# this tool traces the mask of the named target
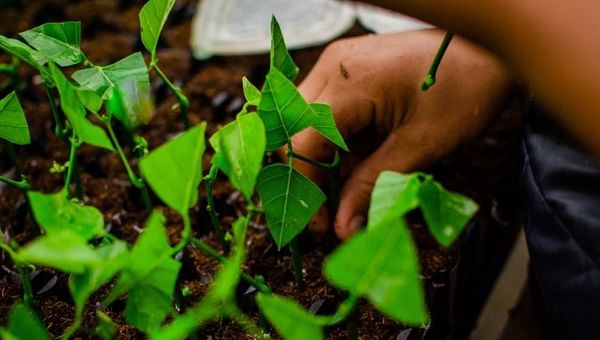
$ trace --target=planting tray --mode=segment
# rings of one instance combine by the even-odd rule
[[[411,216],[411,227],[418,249],[432,320],[428,328],[410,330],[375,311],[365,300],[360,303],[357,315],[359,335],[364,339],[388,339],[397,337],[442,339],[467,334],[486,295],[485,288],[493,278],[504,251],[500,237],[508,237],[517,224],[514,202],[518,172],[519,113],[509,109],[480,137],[467,144],[428,170],[448,188],[474,198],[480,205],[481,209],[472,226],[459,243],[449,248],[440,248],[417,216]],[[208,121],[207,134],[213,134],[219,126],[233,119],[243,103],[241,80],[246,75],[254,84],[261,84],[269,65],[267,55],[216,57],[201,61],[193,59],[188,45],[192,29],[192,17],[198,2],[194,0],[177,1],[160,43],[158,57],[165,73],[181,86],[190,99],[190,119],[193,124]],[[99,65],[111,63],[141,49],[137,16],[144,1],[92,0],[85,1],[53,0],[49,1],[27,1],[27,6],[0,11],[0,21],[8,24],[0,26],[0,34],[11,36],[46,21],[81,20],[83,29],[83,49],[90,60]],[[278,253],[263,220],[257,219],[250,224],[248,239],[248,257],[244,267],[248,273],[264,275],[268,284],[278,293],[290,296],[318,313],[331,313],[344,296],[326,282],[321,273],[322,261],[340,242],[330,233],[317,237],[305,233],[300,242],[306,285],[300,289],[295,285],[289,254]],[[85,195],[83,203],[99,208],[112,234],[132,244],[138,237],[147,215],[138,191],[131,187],[117,155],[84,146],[79,151],[78,158]],[[50,112],[43,88],[31,69],[22,64],[20,75],[25,83],[21,98],[30,125],[33,145],[16,149],[21,158],[21,166],[36,191],[55,192],[63,186],[62,175],[48,172],[54,162],[63,163],[69,158],[63,144],[53,135]],[[53,336],[59,336],[73,320],[73,306],[68,289],[68,276],[43,268],[32,280],[41,316]],[[174,99],[160,80],[151,74],[156,103],[154,118],[138,132],[147,139],[150,149],[155,148],[182,130]],[[2,187],[0,191],[0,226],[5,238],[23,244],[35,237],[34,225],[22,193],[10,187]],[[178,306],[184,307],[198,300],[212,283],[218,264],[198,251],[192,250],[183,254],[180,281],[191,293]],[[10,306],[19,300],[22,293],[16,272],[9,259],[0,252],[0,324],[5,324]],[[228,225],[240,214],[242,198],[221,177],[214,185],[216,209],[223,225]],[[238,339],[247,338],[236,323],[223,320],[200,330],[199,338]],[[116,301],[106,312],[117,323],[119,339],[141,339],[142,335],[124,322],[124,301]],[[191,210],[193,233],[217,248],[218,242],[210,230],[209,218],[203,209]],[[299,80],[304,78],[325,47],[321,45],[294,51],[293,56],[301,70]],[[259,318],[250,296],[255,292],[243,283],[237,292],[243,308],[257,322]],[[97,323],[95,313],[96,305],[108,293],[105,289],[92,298],[84,316],[83,325],[92,329]],[[183,227],[179,215],[166,209],[168,233],[172,243],[177,241]],[[345,326],[328,329],[329,339],[340,339],[347,335]],[[10,172],[5,151],[0,145],[0,173]],[[355,24],[344,36],[349,37],[369,32]],[[210,153],[203,161],[205,173],[210,163]],[[6,55],[0,53],[0,62],[8,61]],[[206,205],[205,197],[201,197],[199,204]],[[0,90],[0,97],[6,94],[6,90]]]

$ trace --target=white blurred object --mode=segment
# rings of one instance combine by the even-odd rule
[[[356,15],[361,25],[370,30],[379,34],[399,32],[433,28],[434,26],[410,17],[395,12],[371,5],[356,3]]]
[[[285,37],[288,48],[299,48],[326,43],[347,31],[354,23],[355,19],[353,5],[329,0],[203,0],[199,5],[198,11],[193,23],[192,48],[195,56],[202,59],[214,54],[230,55],[261,53],[270,50],[270,21],[273,14],[277,17]]]
[[[408,17],[372,6],[334,0],[201,0],[193,22],[191,43],[194,56],[200,59],[205,59],[213,55],[233,55],[254,54],[266,52],[270,49],[270,27],[271,15],[275,15],[281,26],[288,48],[300,48],[324,44],[340,36],[353,26],[357,17],[363,26],[377,33],[387,33],[427,28],[431,26]]]

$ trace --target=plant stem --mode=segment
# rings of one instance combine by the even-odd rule
[[[132,169],[117,138],[112,126],[111,122],[110,117],[105,116],[103,119],[109,133],[109,136],[125,168],[131,183],[137,188],[141,191],[143,200],[147,210],[151,211],[153,207],[151,202],[149,193],[146,185],[143,179],[137,176]]]
[[[294,152],[289,149],[288,150],[288,156],[292,155],[291,156],[290,158],[294,158],[307,163],[324,169],[324,170],[331,171],[338,168],[339,166],[339,160],[337,161],[335,160],[331,163],[326,163],[317,161],[301,155]],[[337,157],[339,158],[339,154],[338,156],[336,152]]]
[[[302,287],[303,283],[302,265],[299,253],[297,241],[297,236],[289,243],[289,247],[292,258],[292,262],[295,279],[297,285]],[[288,141],[287,145],[288,165],[289,167],[293,167],[293,159],[299,157],[298,159],[310,162],[321,163],[319,162],[313,161],[305,157],[298,155],[294,153],[291,141]]]
[[[334,158],[334,159],[330,165],[331,167],[329,171],[329,196],[328,200],[329,204],[329,211],[332,216],[336,214],[338,209],[339,203],[340,179],[339,175],[341,164],[341,160],[338,152],[336,152]],[[331,227],[333,227],[333,219],[331,222]]]
[[[0,175],[0,181],[13,186],[19,189],[26,191],[31,190],[31,186],[25,178],[22,178],[21,181],[16,181],[6,177]]]
[[[174,85],[162,71],[158,66],[156,61],[151,62],[151,68],[156,72],[163,81],[168,86],[175,96],[178,102],[179,102],[180,114],[185,130],[187,130],[190,126],[188,115],[189,100],[188,99],[183,92],[181,88]]]
[[[30,279],[29,273],[25,265],[16,261],[16,254],[14,250],[10,246],[0,239],[0,248],[6,251],[11,259],[15,264],[18,270],[20,275],[23,288],[23,300],[24,304],[30,308],[34,308],[34,303],[33,292]]]
[[[436,75],[441,62],[446,51],[454,35],[455,34],[451,32],[447,32],[436,54],[422,85],[422,91],[426,91],[432,86],[436,83]]]
[[[207,203],[206,209],[209,215],[212,226],[215,234],[223,247],[225,254],[229,254],[230,247],[229,243],[226,241],[218,219],[215,208],[214,198],[212,192],[212,186],[217,177],[218,167],[212,166],[210,170],[208,175],[204,177],[206,189],[206,193]]]
[[[334,315],[327,317],[321,318],[318,323],[323,326],[333,326],[347,319],[349,315],[350,315],[355,311],[358,300],[358,296],[350,294],[339,306],[337,311]]]
[[[183,250],[189,243],[191,239],[191,221],[188,214],[182,216],[183,219],[184,229],[182,233],[181,239],[178,244],[174,247],[174,249],[173,253],[176,254]]]
[[[21,264],[16,264],[21,278],[23,289],[23,300],[24,304],[30,308],[34,308],[34,303],[33,292],[29,272],[26,266]]]
[[[298,245],[297,236],[290,241],[289,246],[290,251],[292,258],[292,262],[295,280],[298,286],[302,287],[304,283],[302,270],[302,265],[299,252]]]
[[[219,263],[224,264],[231,260],[220,254],[213,248],[207,244],[200,240],[196,238],[192,238],[191,243],[198,249],[212,258],[218,261]],[[269,286],[263,282],[254,278],[248,274],[244,272],[241,273],[241,278],[248,283],[257,288],[261,292],[267,294],[273,294]]]
[[[73,175],[74,169],[76,166],[75,160],[76,152],[77,148],[80,146],[80,142],[75,138],[74,132],[73,135],[70,139],[70,149],[68,165],[67,173],[65,179],[64,189],[67,193],[67,197],[70,198],[70,188],[71,180]]]
[[[62,123],[60,115],[56,107],[56,105],[50,89],[50,85],[46,82],[44,82],[44,86],[49,103],[51,110],[55,123],[55,134],[62,140],[66,143],[68,142],[65,133],[64,127]]]

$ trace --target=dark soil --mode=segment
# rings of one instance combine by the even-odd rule
[[[261,84],[268,67],[268,56],[215,57],[207,61],[193,61],[188,46],[191,19],[197,0],[178,1],[163,36],[159,53],[160,63],[167,75],[183,87],[191,101],[190,116],[192,123],[208,120],[208,133],[213,133],[220,125],[232,119],[242,105],[241,77],[246,76],[254,83]],[[508,109],[485,133],[430,169],[449,188],[475,198],[482,208],[472,228],[513,228],[516,224],[515,192],[518,173],[517,161],[519,113]],[[14,37],[19,32],[48,21],[81,20],[83,27],[83,49],[92,62],[100,64],[111,63],[141,49],[137,15],[143,1],[93,0],[86,1],[41,0],[22,2],[28,5],[0,10],[0,34]],[[317,238],[307,234],[301,240],[302,256],[306,285],[300,289],[295,285],[288,252],[278,253],[262,220],[254,220],[249,230],[246,270],[250,273],[263,275],[276,292],[293,297],[307,307],[313,306],[319,313],[332,313],[344,294],[328,285],[321,273],[321,262],[339,243],[331,233]],[[85,203],[100,208],[111,233],[131,243],[137,238],[147,216],[139,194],[130,184],[117,155],[96,148],[82,147],[78,154]],[[20,71],[24,84],[21,99],[31,128],[32,145],[18,148],[19,165],[37,191],[56,192],[62,185],[61,175],[48,172],[54,161],[62,163],[67,160],[66,146],[53,135],[53,124],[43,88],[31,68],[22,65]],[[445,309],[451,297],[436,293],[439,287],[448,287],[460,257],[461,242],[447,250],[438,246],[416,216],[412,227],[419,250],[424,281],[432,311]],[[43,319],[53,337],[58,337],[73,320],[73,307],[68,291],[66,275],[45,269],[34,273],[33,281],[35,296]],[[0,226],[6,238],[23,244],[35,237],[37,232],[22,193],[14,188],[0,186]],[[182,130],[177,111],[171,109],[175,102],[163,84],[152,75],[156,104],[154,118],[140,131],[153,149]],[[218,268],[217,262],[190,248],[182,257],[181,284],[191,290],[191,296],[184,301],[188,305],[199,299],[210,285]],[[380,314],[363,301],[357,314],[359,334],[364,339],[393,339],[405,328]],[[11,306],[18,301],[22,293],[17,273],[5,253],[0,253],[0,325],[5,323]],[[229,225],[241,212],[240,196],[221,179],[214,187],[217,208],[223,225]],[[200,330],[202,338],[241,339],[246,337],[241,329],[232,322],[220,321]],[[209,218],[200,206],[206,205],[204,199],[192,213],[194,233],[217,247],[209,226]],[[141,334],[123,321],[124,304],[122,300],[113,304],[108,313],[119,325],[118,338],[142,338]],[[321,53],[322,46],[294,52],[293,56],[301,70],[300,78],[304,77]],[[252,294],[242,282],[239,292],[240,305],[253,317],[257,317]],[[170,239],[175,243],[182,228],[178,215],[166,209]],[[96,324],[94,306],[106,293],[106,289],[91,299],[84,323],[86,329],[93,329]],[[14,173],[5,150],[0,147],[0,173]],[[432,326],[449,324],[447,315],[433,312]],[[328,338],[342,338],[347,334],[344,326],[329,330]],[[356,26],[347,36],[367,33]],[[414,330],[410,336],[417,338],[427,330]],[[208,154],[204,159],[206,171],[210,158]],[[6,94],[10,89],[0,89],[0,95]],[[0,62],[7,61],[6,55],[0,55]],[[0,77],[0,84],[7,79]]]

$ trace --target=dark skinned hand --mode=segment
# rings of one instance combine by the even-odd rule
[[[463,141],[478,134],[497,111],[508,90],[510,78],[502,64],[489,53],[457,37],[452,42],[438,71],[438,83],[425,93],[419,89],[444,34],[437,29],[377,36],[370,35],[334,42],[325,50],[311,72],[298,88],[309,102],[322,102],[331,105],[338,128],[349,143],[351,152],[342,158],[342,182],[339,206],[336,216],[331,216],[326,207],[322,207],[311,223],[312,231],[325,231],[333,218],[336,235],[344,240],[365,224],[370,197],[375,181],[381,171],[412,172],[430,164],[453,150]],[[293,137],[294,152],[326,163],[333,158],[335,147],[313,130],[308,129]],[[322,170],[296,159],[293,166],[323,187],[327,186],[327,174]]]

